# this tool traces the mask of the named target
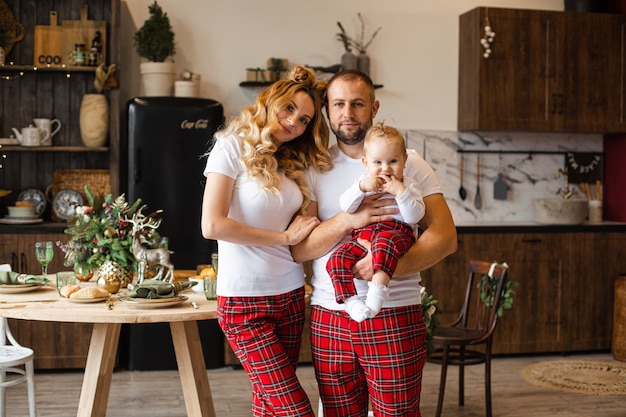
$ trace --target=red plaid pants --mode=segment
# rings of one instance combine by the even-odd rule
[[[375,417],[421,417],[419,407],[421,391],[422,373],[426,359],[425,328],[422,319],[420,305],[392,308],[383,308],[377,316],[359,323],[353,320],[344,311],[334,311],[312,305],[311,318],[311,339],[313,364],[324,409],[324,417],[362,417],[367,414],[368,402],[370,398]]]
[[[357,237],[371,242],[372,261],[374,270],[382,270],[391,278],[397,266],[398,259],[412,246],[415,241],[413,230],[407,224],[397,221],[374,223],[353,231],[351,240],[342,245],[334,251],[327,262],[326,267],[333,283],[336,301],[341,304],[347,299],[357,294],[353,279],[352,268],[356,262],[367,255],[367,250],[357,242]]]
[[[245,370],[252,384],[252,411],[254,416],[262,417],[278,416],[293,417],[298,416],[315,417],[310,402],[296,375],[296,368],[299,356],[304,319],[304,289],[300,288],[285,294],[273,296],[247,297],[218,297],[218,321],[229,343]]]

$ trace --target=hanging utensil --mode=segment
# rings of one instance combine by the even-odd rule
[[[500,164],[500,171],[494,184],[493,196],[494,200],[506,200],[508,191],[508,185],[505,180],[504,169],[502,159],[502,155],[499,156]]]
[[[464,155],[462,152],[461,156],[460,167],[460,184],[459,193],[461,200],[465,200],[467,196],[467,192],[463,185],[464,167]]]
[[[480,154],[477,154],[477,167],[476,171],[477,175],[477,185],[475,198],[474,203],[475,208],[479,210],[482,208],[482,198],[480,192]]]

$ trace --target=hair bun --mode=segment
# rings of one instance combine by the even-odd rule
[[[315,81],[315,74],[311,69],[298,65],[293,68],[290,74],[289,78],[298,83],[306,83],[312,85]]]

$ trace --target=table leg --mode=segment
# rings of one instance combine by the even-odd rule
[[[207,417],[215,417],[215,413],[210,388],[198,327],[196,321],[190,321],[188,322],[170,322],[170,326],[185,403],[188,416]]]
[[[95,323],[93,329],[88,354],[83,382],[77,413],[77,417],[105,417],[109,394],[121,327],[121,323]]]

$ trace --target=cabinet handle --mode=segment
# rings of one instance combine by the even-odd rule
[[[542,239],[538,238],[526,238],[521,240],[523,241],[521,242],[526,243],[542,243],[543,241]]]
[[[556,95],[557,94],[553,93],[551,95],[551,109],[550,113],[552,114],[556,114],[556,105],[557,107],[556,99]]]
[[[14,251],[11,255],[11,261],[12,269],[19,272],[18,263],[18,256]]]
[[[28,272],[26,270],[27,261],[26,263],[26,255],[23,253],[21,253],[20,256],[20,269],[18,270],[24,273]]]
[[[558,95],[559,99],[559,109],[558,114],[563,114],[564,106],[564,95],[562,94],[560,94]]]

